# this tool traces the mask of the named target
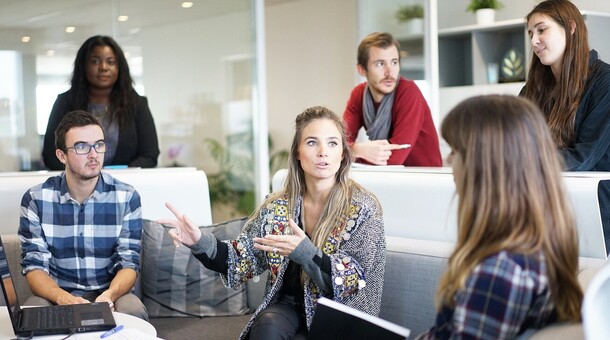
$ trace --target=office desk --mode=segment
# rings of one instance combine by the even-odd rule
[[[124,325],[124,329],[105,339],[108,340],[135,339],[141,340],[158,339],[156,329],[148,322],[133,316],[116,312],[112,312],[117,325]],[[15,338],[8,312],[7,307],[0,305],[0,338],[2,340]],[[68,338],[71,340],[88,340],[99,339],[104,332],[88,332],[86,333],[76,333]],[[63,338],[68,334],[60,334],[58,335],[38,336],[33,339],[41,339],[54,340]]]

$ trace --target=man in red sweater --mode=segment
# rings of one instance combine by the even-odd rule
[[[362,162],[378,165],[433,166],[442,166],[438,135],[432,119],[429,107],[421,92],[415,83],[399,75],[400,68],[399,43],[388,33],[371,33],[363,39],[358,48],[358,60],[357,68],[360,75],[368,80],[354,88],[348,101],[343,118],[347,131],[348,141],[356,158]],[[359,144],[355,142],[359,130],[363,125],[370,140]]]

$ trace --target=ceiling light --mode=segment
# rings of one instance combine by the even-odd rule
[[[121,15],[118,17],[118,21],[123,22],[127,21],[128,20],[128,16],[126,15]]]
[[[30,42],[31,37],[29,36],[23,36],[21,39],[21,40],[23,43],[27,43]]]
[[[189,1],[184,1],[183,3],[182,1],[181,7],[184,8],[191,8],[194,4],[193,2]]]
[[[55,50],[49,49],[51,50],[47,50],[46,55],[50,57],[54,56],[55,52]]]
[[[73,26],[67,26],[65,30],[67,34],[68,33],[72,33],[75,32],[75,27]]]

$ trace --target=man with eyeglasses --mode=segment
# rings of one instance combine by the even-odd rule
[[[86,111],[72,111],[64,117],[55,131],[56,156],[65,166],[65,171],[30,189],[23,196],[18,234],[21,242],[23,272],[34,296],[26,301],[26,305],[75,304],[93,302],[107,302],[116,311],[148,319],[146,309],[138,297],[131,293],[140,269],[140,259],[142,226],[140,197],[133,187],[117,180],[108,174],[101,172],[106,148],[103,130],[96,118]]]

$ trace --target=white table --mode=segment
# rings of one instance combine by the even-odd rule
[[[146,321],[133,316],[117,312],[112,312],[117,325],[123,325],[124,329],[104,339],[107,340],[115,340],[136,339],[141,340],[158,339],[156,330],[151,324]],[[0,306],[0,338],[2,340],[15,338],[13,330],[6,306]],[[85,333],[76,333],[67,339],[74,340],[88,340],[99,339],[104,332],[89,332]],[[60,335],[38,336],[33,339],[60,339],[65,338],[66,334]]]

